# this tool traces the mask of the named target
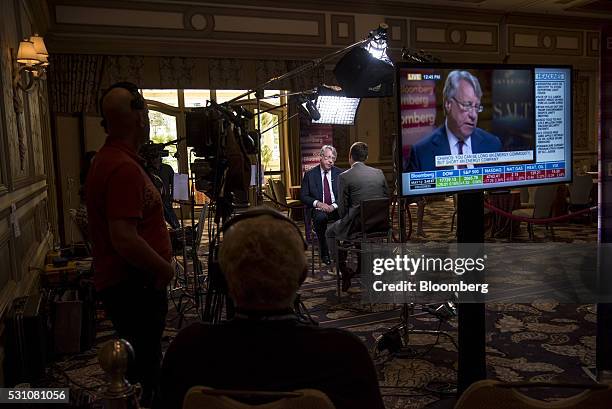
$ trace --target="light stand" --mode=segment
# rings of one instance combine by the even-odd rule
[[[203,305],[202,298],[205,293],[204,288],[205,277],[201,262],[198,256],[198,251],[208,214],[208,204],[204,204],[196,224],[195,213],[196,208],[195,179],[192,174],[193,168],[187,176],[187,187],[188,197],[184,200],[174,200],[173,203],[178,203],[180,210],[180,228],[174,229],[175,235],[174,239],[181,242],[181,250],[182,262],[179,262],[177,256],[178,250],[173,245],[173,251],[177,268],[173,285],[169,290],[169,298],[173,302],[179,317],[178,328],[182,327],[185,315],[188,311],[195,310],[200,319],[203,315]],[[162,144],[153,144],[151,150],[160,149],[168,145],[180,142],[180,139]],[[189,206],[189,213],[185,216],[183,206]],[[191,218],[191,226],[186,226],[186,218]],[[176,232],[180,230],[180,236]],[[191,181],[191,188],[188,187]]]
[[[459,345],[449,333],[440,329],[442,321],[448,319],[457,314],[457,310],[452,302],[449,301],[435,308],[425,308],[425,313],[429,313],[437,317],[440,323],[437,330],[423,330],[410,328],[410,317],[415,315],[415,303],[404,303],[401,308],[400,322],[386,331],[376,339],[373,348],[374,355],[383,350],[387,349],[394,355],[401,358],[413,358],[423,354],[410,347],[410,334],[437,335],[436,344],[440,336],[444,336],[460,351]],[[397,200],[399,224],[399,242],[404,244],[407,240],[405,233],[406,228],[405,217],[405,211],[410,218],[410,210],[406,207],[407,199],[399,196]],[[440,62],[437,57],[426,54],[422,51],[416,51],[402,48],[402,60],[419,63],[428,62]],[[400,174],[402,169],[401,156],[398,152],[394,152],[397,159],[393,164],[395,174]],[[468,369],[464,363],[466,355],[459,352],[460,356],[459,360],[464,370]],[[396,181],[396,192],[399,192],[399,177]],[[462,333],[466,337],[470,329],[465,329]],[[399,145],[397,139],[393,145],[396,150]],[[402,133],[398,132],[395,138],[400,138]],[[469,375],[470,378],[476,378],[478,375]],[[467,354],[472,356],[477,353],[471,352]],[[458,310],[469,310],[469,307]],[[456,392],[454,390],[444,392]],[[460,345],[462,339],[460,334]],[[459,383],[463,380],[463,376]]]
[[[458,382],[458,396],[473,383],[486,378],[486,345],[485,336],[486,332],[485,313],[485,303],[463,303],[458,306],[458,372],[457,376]],[[484,196],[482,192],[458,194],[457,211],[457,243],[484,243]]]
[[[260,100],[263,99],[263,91],[271,85],[281,81],[293,78],[300,74],[312,70],[342,54],[361,46],[367,45],[373,42],[380,44],[384,43],[386,49],[386,34],[388,26],[382,22],[377,29],[370,32],[367,38],[347,46],[343,49],[337,50],[318,59],[314,59],[305,64],[277,77],[272,78],[264,83],[257,86],[253,89],[246,92],[228,101],[224,102],[225,105],[230,105],[254,93],[257,101],[257,123],[258,131],[261,133]],[[256,186],[257,205],[263,203],[263,193],[260,182],[261,178],[261,144],[259,146],[257,155]]]
[[[180,204],[180,219],[178,228],[165,214],[166,221],[173,227],[174,242],[173,249],[173,256],[176,264],[174,284],[168,290],[169,299],[174,303],[179,318],[178,329],[182,326],[184,318],[186,312],[195,308],[199,315],[201,290],[199,283],[202,276],[202,268],[197,255],[197,249],[200,235],[196,233],[201,231],[202,226],[198,226],[198,230],[196,231],[194,218],[195,196],[192,190],[188,188],[189,196],[186,200],[171,202]],[[157,188],[170,190],[165,194],[173,195],[176,188],[173,181],[169,186],[163,183],[161,175],[161,160],[163,156],[164,148],[170,145],[179,143],[181,138],[164,143],[146,143],[140,149],[139,154],[144,158],[147,170]],[[183,212],[183,205],[191,206],[191,230],[185,226],[185,216]],[[178,261],[176,245],[180,240],[181,244],[182,262]],[[174,212],[173,208],[167,209],[165,200],[162,198],[164,212]],[[191,248],[189,254],[187,252],[188,242],[186,237],[189,232]],[[190,276],[189,264],[190,259],[193,267],[193,280]],[[160,168],[154,163],[160,160]],[[188,184],[190,179],[188,176]],[[170,191],[171,185],[173,189]]]
[[[205,278],[201,262],[198,255],[198,250],[208,213],[208,206],[206,203],[201,210],[197,224],[195,216],[196,201],[195,194],[195,179],[190,175],[188,175],[188,188],[191,181],[191,188],[188,189],[189,196],[187,201],[177,201],[180,205],[181,240],[182,242],[182,274],[177,274],[174,281],[174,286],[170,290],[170,298],[174,301],[175,294],[179,293],[178,298],[178,302],[175,302],[175,307],[179,316],[178,328],[182,327],[185,313],[191,310],[195,310],[200,319],[203,315],[203,306],[202,297],[204,293],[203,287]],[[187,229],[185,225],[185,216],[183,210],[183,205],[188,205],[190,210],[188,217],[191,217],[191,229]],[[187,251],[188,247],[187,234],[190,234],[190,250],[188,255]],[[192,277],[190,276],[189,265],[189,261],[191,261],[193,272]],[[186,305],[182,304],[186,299]]]
[[[257,145],[256,188],[256,200],[257,204],[263,203],[263,192],[261,184],[261,156],[261,101],[264,97],[264,89],[280,81],[292,78],[302,73],[309,71],[338,56],[351,50],[374,41],[378,50],[382,50],[385,57],[386,41],[386,31],[388,27],[382,23],[377,30],[372,31],[367,38],[317,59],[313,60],[282,75],[271,79],[240,95],[220,105],[214,104],[217,109],[223,110],[235,103],[250,95],[255,94],[257,109],[257,129],[260,136],[260,140]],[[214,282],[217,278],[222,279],[215,260],[217,248],[217,241],[221,238],[218,231],[211,240],[210,245],[208,287],[203,315],[203,321],[215,323],[221,320],[224,295],[222,288],[217,286]],[[223,187],[222,175],[217,175],[215,182]],[[218,227],[219,221],[219,206],[215,211],[215,221]],[[218,191],[214,194],[217,206],[218,205]],[[368,55],[371,60],[375,58]],[[221,157],[218,152],[217,158]]]

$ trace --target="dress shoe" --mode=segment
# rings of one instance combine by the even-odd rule
[[[331,260],[329,256],[322,256],[321,259],[324,264],[329,266],[331,264]]]
[[[349,289],[351,285],[351,281],[352,277],[356,274],[356,271],[349,268],[345,265],[340,265],[339,269],[341,274],[342,284],[342,291],[345,292]]]

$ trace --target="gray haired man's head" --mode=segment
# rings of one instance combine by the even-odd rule
[[[483,98],[482,97],[482,90],[479,82],[477,78],[473,75],[467,71],[455,70],[450,72],[446,79],[443,91],[443,96],[445,101],[455,97],[458,88],[461,81],[463,80],[470,84],[474,90],[474,92],[479,99]]]

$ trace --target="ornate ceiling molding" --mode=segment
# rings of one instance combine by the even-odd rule
[[[104,2],[95,1],[79,2],[72,0],[58,0],[52,5],[53,33],[78,33],[98,35],[120,35],[145,36],[163,38],[175,37],[180,38],[203,38],[233,41],[251,41],[281,43],[316,44],[325,44],[326,38],[325,13],[283,11],[230,7],[195,7],[184,5],[108,1]]]

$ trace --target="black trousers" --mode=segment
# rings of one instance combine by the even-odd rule
[[[165,325],[168,306],[166,291],[145,287],[141,284],[130,282],[125,282],[104,290],[99,293],[101,300],[118,336],[127,340],[133,347],[135,354],[134,361],[129,363],[127,377],[131,383],[140,382],[143,388],[141,401],[141,405],[149,407],[154,396],[159,389],[160,369],[162,355],[161,344],[161,339]]]
[[[319,242],[320,254],[321,257],[329,257],[329,250],[326,238],[326,231],[328,223],[331,223],[338,220],[338,213],[336,209],[334,212],[328,213],[314,209],[312,209],[311,214],[312,219],[313,229],[317,235],[317,238]]]

